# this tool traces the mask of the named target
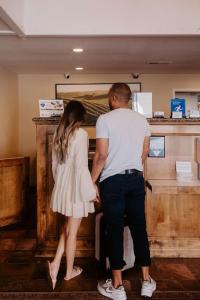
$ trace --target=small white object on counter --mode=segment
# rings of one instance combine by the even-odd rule
[[[46,100],[40,99],[39,101],[39,105],[40,117],[51,117],[58,116],[62,115],[64,111],[64,107],[63,100],[53,99],[44,99]]]
[[[189,115],[191,119],[192,118],[200,118],[200,111],[198,110],[191,110]]]
[[[183,117],[183,115],[182,111],[173,111],[172,114],[172,118],[177,119],[179,119]]]

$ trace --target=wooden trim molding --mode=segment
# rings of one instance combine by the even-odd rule
[[[185,125],[192,125],[197,124],[195,125],[200,125],[200,118],[194,119],[190,119],[184,118],[180,119],[164,118],[149,118],[147,119],[149,123],[149,124],[164,125],[180,125],[178,124]],[[37,125],[46,125],[50,124],[52,125],[56,125],[59,123],[60,117],[53,117],[49,118],[35,117],[34,119],[33,117],[33,122]],[[95,126],[95,124],[87,124],[84,126]]]

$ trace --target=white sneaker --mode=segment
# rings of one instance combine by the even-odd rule
[[[146,297],[152,297],[153,292],[156,290],[156,282],[151,278],[150,277],[150,281],[143,281],[142,286],[141,292],[141,296]]]
[[[112,280],[111,279],[107,279],[109,280],[99,282],[97,288],[100,294],[106,297],[116,300],[126,300],[127,298],[126,293],[123,286],[121,286],[115,289],[112,284]]]

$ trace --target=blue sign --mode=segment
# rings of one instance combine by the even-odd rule
[[[174,98],[176,99],[171,99],[171,113],[174,112],[182,112],[182,115],[185,116],[186,108],[185,103],[185,99]]]

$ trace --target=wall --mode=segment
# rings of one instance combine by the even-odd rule
[[[39,115],[38,103],[38,99],[42,99],[55,98],[55,83],[89,83],[102,82],[107,83],[118,81],[133,82],[132,77],[128,74],[123,74],[119,75],[115,74],[105,75],[73,75],[69,80],[65,80],[63,76],[59,75],[19,75],[19,151],[21,155],[30,155],[32,159],[32,178],[34,178],[34,169],[36,152],[35,131],[35,126],[32,120],[32,118]],[[200,75],[155,75],[150,74],[146,75],[142,75],[139,80],[142,84],[142,91],[151,92],[153,93],[153,110],[164,110],[168,117],[170,113],[170,105],[169,103],[170,99],[173,95],[173,89],[200,89]]]
[[[18,121],[19,123],[18,114],[18,80],[16,74],[5,69],[0,66],[0,156],[1,158],[18,155]]]

